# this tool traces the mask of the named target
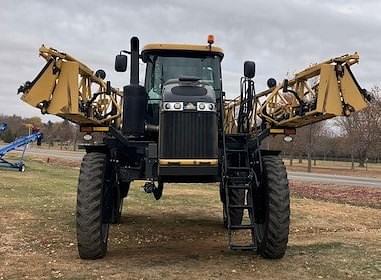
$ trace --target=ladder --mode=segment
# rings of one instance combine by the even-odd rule
[[[249,135],[246,133],[240,133],[238,134],[224,134],[224,165],[223,186],[225,193],[225,207],[226,211],[229,246],[230,250],[256,250],[254,215],[254,208],[253,201],[245,198],[252,196],[253,192],[252,180],[253,176],[250,164],[248,145],[248,141]],[[231,211],[232,212],[239,209],[244,211],[247,210],[249,214],[249,222],[237,224],[232,223]],[[239,231],[250,231],[251,239],[248,244],[237,243],[233,236]],[[231,201],[230,192],[240,192],[239,196],[243,197],[237,205],[237,202]]]

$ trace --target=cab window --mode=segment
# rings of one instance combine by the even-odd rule
[[[177,79],[182,76],[189,76],[197,78],[204,82],[208,83],[217,91],[221,90],[220,58],[217,56],[194,56],[190,57],[184,56],[160,56],[150,55],[147,65],[146,80],[146,89],[148,93],[149,103],[155,103],[160,101],[163,87],[166,82],[171,79]]]

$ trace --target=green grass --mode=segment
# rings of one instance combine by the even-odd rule
[[[70,202],[64,197],[68,195],[72,195],[76,187],[78,175],[78,169],[56,166],[51,166],[37,162],[31,161],[27,161],[27,170],[23,173],[13,170],[0,170],[1,181],[0,182],[0,200],[2,201],[2,205],[21,205],[25,208],[30,208],[35,211],[38,206],[42,206],[46,204],[57,203],[63,204]]]
[[[380,227],[380,213],[373,209],[296,198],[292,198],[292,222],[289,246],[286,257],[278,261],[268,261],[250,253],[231,252],[226,248],[227,240],[226,233],[221,224],[221,209],[217,184],[169,184],[165,186],[163,198],[158,201],[141,190],[142,181],[134,183],[126,203],[121,225],[112,226],[110,236],[110,247],[108,256],[102,260],[88,262],[78,259],[75,242],[75,204],[79,169],[28,160],[25,174],[9,170],[0,170],[0,236],[0,279],[20,279],[26,276],[33,279],[100,279],[101,274],[105,279],[351,279],[380,279],[381,271],[380,231],[374,229]]]

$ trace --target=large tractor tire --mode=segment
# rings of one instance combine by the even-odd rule
[[[109,224],[104,222],[105,196],[105,179],[107,170],[107,157],[105,154],[96,152],[86,153],[82,161],[79,178],[77,198],[76,221],[78,248],[79,254],[82,259],[96,259],[104,257],[107,251],[107,245],[109,228]]]
[[[258,252],[262,257],[270,259],[278,259],[283,257],[286,251],[288,240],[290,217],[290,209],[289,188],[286,170],[281,158],[274,155],[266,155],[262,156],[263,166],[263,176],[261,185],[254,194],[254,216],[256,228],[255,229]]]
[[[230,205],[243,205],[245,200],[245,190],[230,190],[229,193],[229,199]],[[234,225],[241,225],[244,213],[244,209],[242,208],[231,208],[230,211],[231,224]],[[223,205],[223,222],[226,229],[228,227],[227,212],[225,190],[221,183],[220,188],[220,199]]]

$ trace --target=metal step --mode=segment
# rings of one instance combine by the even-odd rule
[[[229,167],[228,165],[227,169],[233,170],[237,170],[248,171],[251,169],[248,167],[243,167],[231,166]]]
[[[247,150],[243,149],[226,149],[226,152],[231,153],[244,153],[245,152],[246,154]]]
[[[244,184],[240,184],[242,185],[231,185],[226,187],[229,189],[249,189],[247,190],[251,189],[251,186]]]
[[[245,229],[254,229],[255,227],[255,225],[253,224],[245,224],[241,225],[232,225],[231,224],[230,229],[236,230]]]
[[[253,205],[229,205],[228,208],[243,209],[249,209],[253,207]]]
[[[248,183],[250,182],[250,178],[247,176],[230,176],[228,175],[224,177],[226,178],[226,179],[230,181],[245,181],[245,179]]]
[[[228,138],[231,137],[239,137],[244,138],[248,137],[248,134],[246,133],[236,133],[232,134],[227,134],[224,136]]]

